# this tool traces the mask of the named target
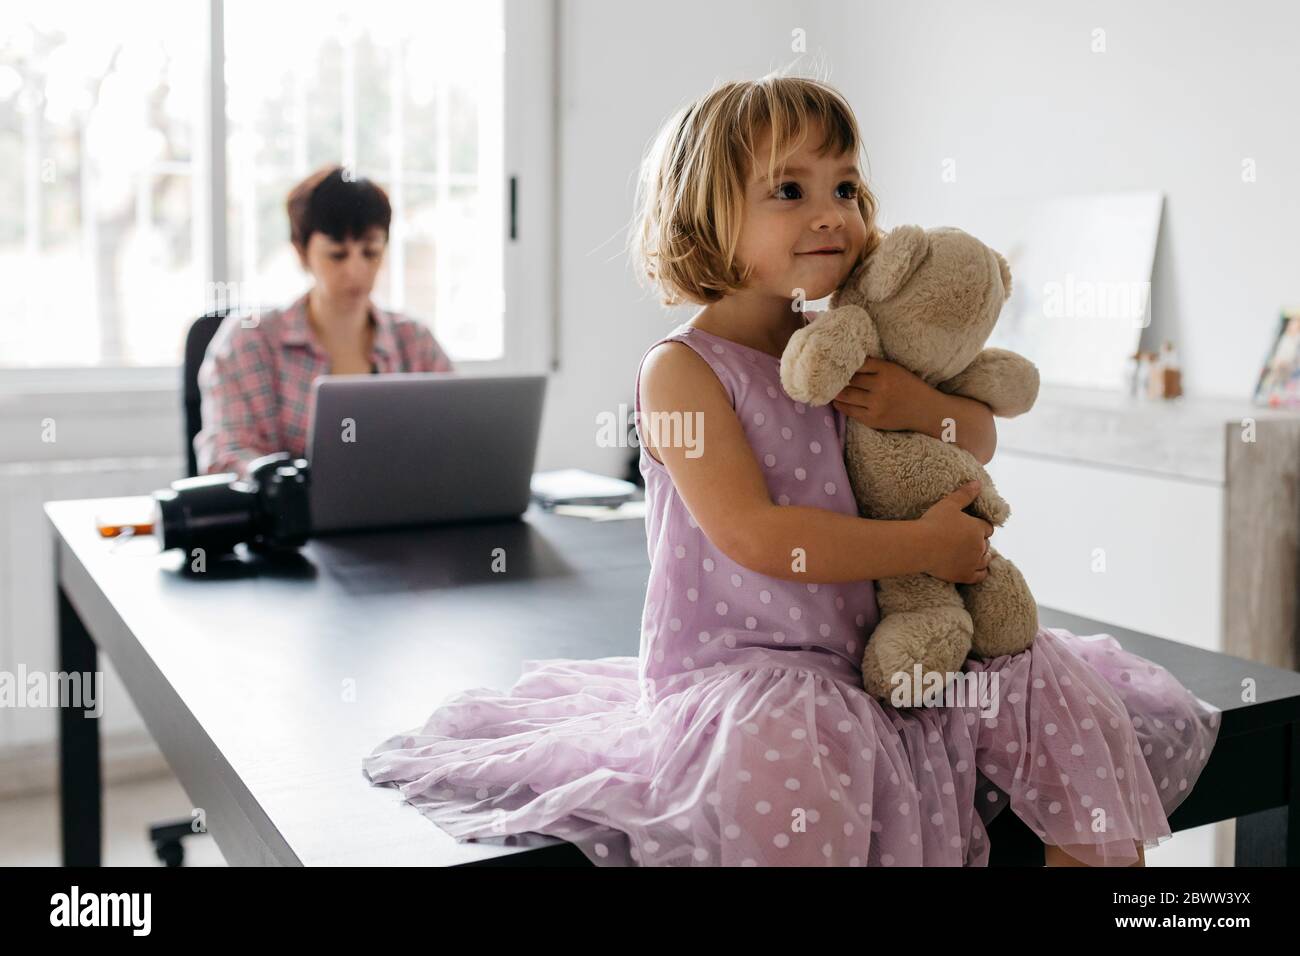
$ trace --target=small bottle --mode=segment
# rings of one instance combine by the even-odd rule
[[[1137,397],[1146,399],[1150,387],[1152,366],[1151,359],[1151,353],[1140,351],[1138,361],[1137,388]]]
[[[1151,358],[1148,393],[1149,398],[1159,398],[1163,396],[1164,371],[1162,361],[1162,352],[1151,353]]]
[[[1176,398],[1182,394],[1180,369],[1177,354],[1171,341],[1166,340],[1162,347],[1160,365],[1161,363],[1161,396],[1167,399]]]

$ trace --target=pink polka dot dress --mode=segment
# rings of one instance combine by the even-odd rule
[[[421,728],[387,739],[362,761],[371,781],[399,786],[409,802],[458,840],[536,831],[569,840],[597,865],[703,866],[982,866],[990,856],[987,822],[1008,806],[1045,841],[1092,865],[1127,865],[1136,861],[1135,842],[1152,848],[1172,837],[1167,818],[1192,789],[1217,739],[1220,711],[1191,694],[1166,669],[1126,651],[1110,635],[1076,636],[1062,629],[1041,628],[1030,650],[989,661],[967,658],[967,671],[997,673],[995,702],[895,709],[863,690],[860,665],[865,643],[879,618],[873,581],[821,585],[766,577],[729,559],[697,526],[662,464],[647,453],[639,420],[651,563],[639,657],[525,662],[523,675],[508,692],[474,689],[445,700]],[[705,360],[728,392],[775,502],[857,514],[843,459],[846,420],[834,407],[812,407],[790,400],[779,384],[779,358],[683,324],[663,339],[685,343]]]

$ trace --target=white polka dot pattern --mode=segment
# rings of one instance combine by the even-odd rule
[[[405,799],[457,840],[540,832],[571,841],[596,865],[703,866],[848,866],[987,865],[990,848],[986,825],[1008,806],[1041,838],[1094,865],[1125,865],[1135,859],[1134,842],[1153,848],[1171,837],[1167,817],[1192,789],[1217,739],[1220,714],[1181,686],[1166,670],[1128,652],[1108,635],[1079,637],[1058,629],[1041,629],[1030,651],[989,661],[967,660],[967,670],[990,681],[996,696],[989,704],[895,710],[862,691],[859,657],[879,614],[871,581],[843,585],[779,580],[742,567],[712,545],[677,496],[665,469],[641,450],[652,568],[643,611],[640,655],[587,660],[525,660],[521,678],[505,693],[477,687],[446,698],[421,727],[390,738],[362,760],[372,782],[402,786]],[[775,502],[855,513],[842,461],[843,416],[792,402],[779,387],[779,359],[694,330],[673,333],[708,361],[731,396]]]

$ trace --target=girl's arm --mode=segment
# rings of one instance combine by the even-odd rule
[[[910,521],[873,520],[817,508],[773,504],[760,467],[725,391],[708,364],[684,343],[667,342],[651,350],[641,371],[641,420],[655,413],[691,416],[701,424],[694,448],[647,445],[646,451],[664,464],[696,523],[712,543],[740,565],[775,578],[813,583],[871,580],[921,572],[960,583],[977,583],[987,575],[986,540],[993,526],[961,511],[978,493],[977,483],[948,495],[918,519]],[[642,428],[647,443],[653,441],[656,429]]]
[[[990,462],[996,447],[997,437],[993,414],[989,406],[978,400],[938,390],[904,367],[888,360],[873,357],[868,359],[832,403],[842,413],[878,430],[907,430],[922,433],[940,440],[950,441],[969,452],[982,464]]]
[[[946,393],[927,386],[930,394],[921,401],[914,430],[945,441],[950,435],[953,443],[969,452],[983,465],[990,461],[996,448],[997,436],[993,413],[987,405],[975,399]],[[950,430],[946,419],[951,419],[952,426]]]

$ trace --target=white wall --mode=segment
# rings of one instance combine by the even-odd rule
[[[931,0],[885,3],[666,0],[650,5],[590,0],[563,0],[560,104],[562,366],[551,385],[539,468],[573,465],[619,474],[626,450],[597,448],[595,414],[631,400],[636,363],[649,344],[693,311],[667,313],[637,287],[622,251],[640,154],[660,123],[677,105],[721,80],[756,76],[793,61],[791,30],[807,30],[807,64],[821,63],[855,108],[866,140],[869,176],[886,224],[961,225],[969,210],[998,198],[1157,188],[1166,198],[1152,293],[1153,323],[1143,336],[1144,347],[1172,337],[1184,362],[1184,389],[1190,394],[1248,397],[1274,334],[1279,307],[1300,302],[1300,60],[1295,54],[1300,8],[1265,2],[1034,3]],[[941,163],[951,156],[957,163],[956,183],[941,181]],[[1255,159],[1257,182],[1242,182],[1242,160]],[[1105,30],[1105,53],[1091,52],[1096,28]]]
[[[663,121],[680,105],[710,88],[715,81],[757,76],[788,62],[791,24],[805,25],[837,4],[775,2],[682,2],[678,0],[649,4],[592,0],[560,0],[561,70],[558,110],[560,152],[559,239],[562,251],[560,368],[550,383],[537,468],[582,467],[620,476],[631,449],[601,448],[596,445],[596,414],[616,411],[621,401],[631,410],[637,361],[653,342],[692,314],[694,309],[665,310],[636,283],[623,250],[632,211],[639,160]]]

